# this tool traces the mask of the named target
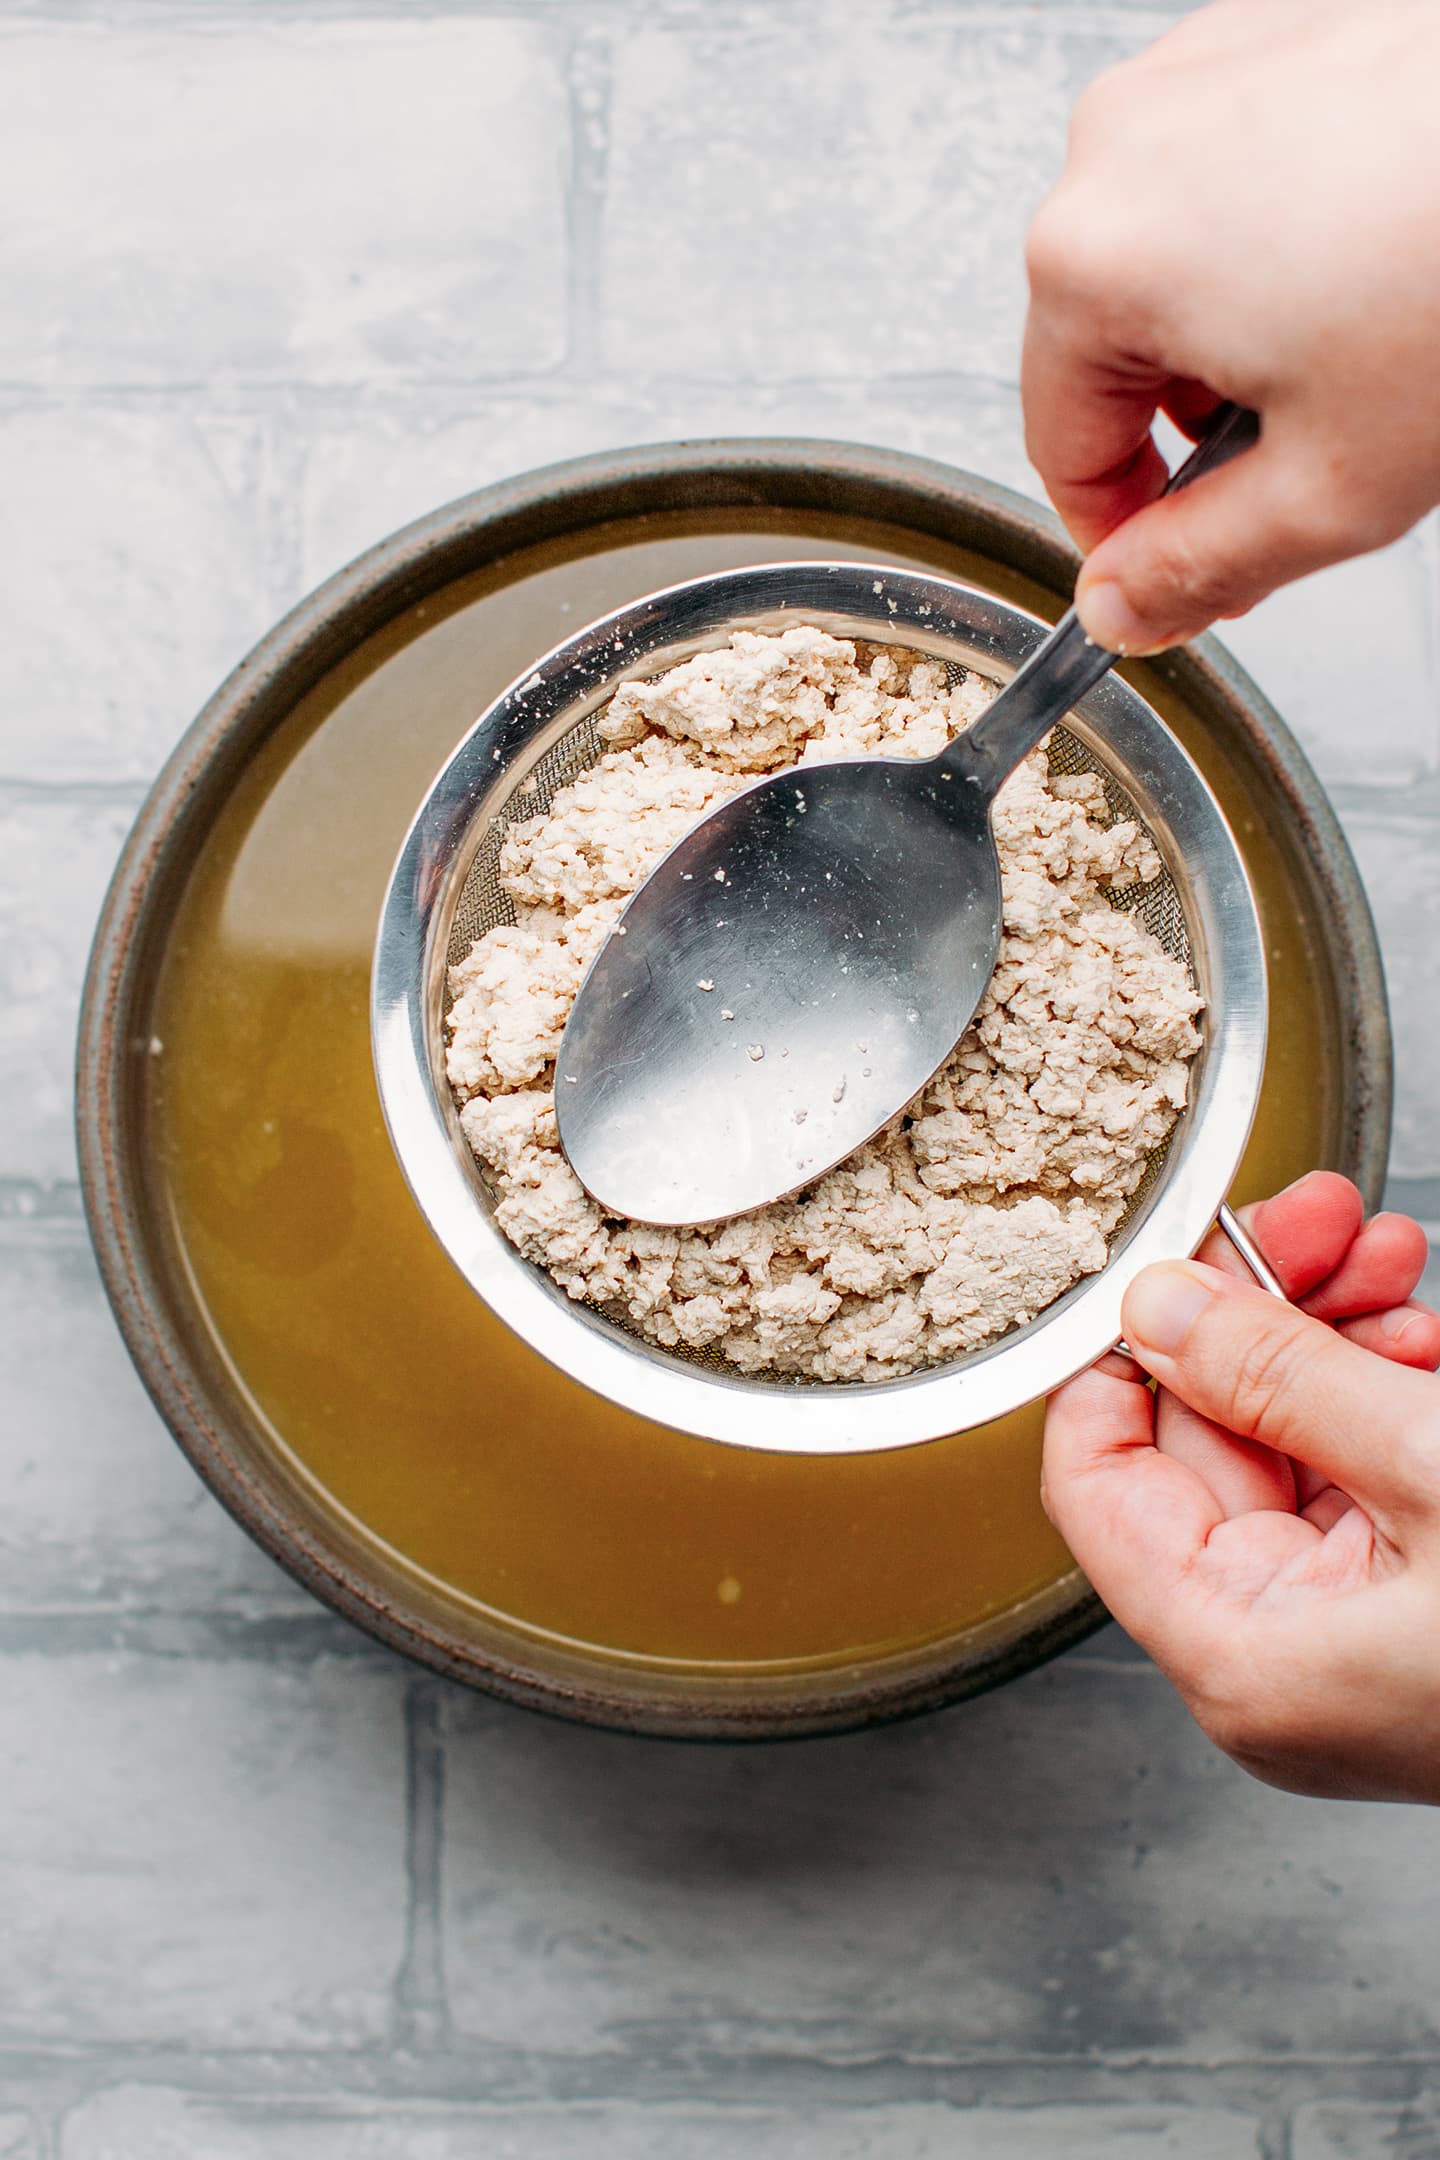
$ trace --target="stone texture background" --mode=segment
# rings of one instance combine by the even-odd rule
[[[1074,92],[1180,12],[1115,0],[145,0],[5,0],[0,7],[0,1553],[0,2156],[21,2160],[446,2160],[475,2153],[529,2160],[1150,2160],[1427,2160],[1440,2152],[1440,1817],[1292,1801],[1253,1786],[1201,1742],[1160,1677],[1115,1631],[1008,1692],[912,1728],[792,1749],[691,1751],[562,1728],[432,1685],[319,1612],[247,1545],[182,1465],[133,1379],[100,1294],[79,1218],[68,1107],[72,1023],[89,932],[114,855],[154,768],[207,691],[279,610],[394,525],[482,482],[582,450],[702,432],[834,434],[924,450],[1028,488],[1015,385],[1024,219],[1057,164]],[[1296,588],[1235,629],[1233,643],[1302,735],[1352,834],[1380,924],[1394,994],[1400,1077],[1393,1196],[1440,1220],[1440,1130],[1431,1103],[1440,1032],[1437,542],[1433,523],[1386,553]]]

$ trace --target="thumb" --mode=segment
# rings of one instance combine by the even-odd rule
[[[1242,1438],[1255,1439],[1317,1470],[1376,1514],[1394,1517],[1433,1512],[1440,1433],[1440,1388],[1432,1376],[1385,1362],[1272,1295],[1196,1261],[1156,1265],[1139,1274],[1123,1302],[1123,1327],[1132,1352],[1163,1386],[1203,1416]]]
[[[1372,543],[1347,544],[1311,475],[1288,451],[1263,436],[1260,443],[1218,470],[1134,513],[1087,556],[1076,585],[1076,606],[1087,636],[1108,650],[1131,655],[1159,652],[1198,634],[1220,618],[1239,615],[1280,586]]]

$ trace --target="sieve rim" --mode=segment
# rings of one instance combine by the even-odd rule
[[[1150,1201],[1103,1269],[1074,1286],[1026,1327],[953,1364],[878,1383],[806,1386],[683,1364],[569,1298],[495,1228],[438,1056],[449,928],[493,805],[509,798],[551,746],[609,698],[620,679],[657,674],[686,654],[722,643],[737,629],[813,622],[842,634],[906,645],[1005,681],[1050,631],[1042,619],[958,581],[881,563],[795,561],[726,571],[653,591],[567,637],[494,699],[435,776],[402,844],[383,903],[372,975],[372,1045],[383,1113],[400,1167],[433,1233],[470,1286],[505,1325],[574,1380],[638,1415],[706,1439],[772,1452],[851,1453],[914,1445],[986,1424],[1042,1396],[1102,1355],[1119,1338],[1123,1292],[1144,1265],[1193,1253],[1208,1231],[1242,1156],[1259,1099],[1266,1035],[1265,961],[1255,899],[1232,831],[1208,784],[1154,709],[1113,674],[1080,702],[1065,724],[1136,802],[1180,890],[1208,1015],[1194,1086]]]

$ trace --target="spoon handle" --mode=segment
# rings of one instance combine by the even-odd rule
[[[1089,641],[1072,607],[981,717],[960,739],[965,772],[993,794],[1028,753],[1110,669],[1118,655]],[[1253,411],[1227,402],[1218,408],[1200,442],[1169,480],[1164,495],[1172,495],[1254,445],[1259,440],[1260,420]]]
[[[1290,1302],[1282,1284],[1247,1231],[1226,1202],[1222,1202],[1217,1214],[1217,1224],[1259,1287],[1283,1302]],[[1123,1355],[1133,1355],[1123,1337],[1115,1343],[1115,1349]]]
[[[1289,1302],[1285,1289],[1242,1223],[1237,1218],[1227,1203],[1221,1203],[1217,1217],[1218,1225],[1251,1274],[1257,1285],[1282,1301]]]

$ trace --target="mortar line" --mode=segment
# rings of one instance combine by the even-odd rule
[[[1262,2118],[1259,2135],[1260,2160],[1292,2160],[1293,2136],[1293,2110],[1286,2107],[1281,2111],[1268,2114]]]
[[[112,1585],[103,1585],[94,1604],[87,1609],[40,1598],[26,1607],[11,1603],[0,1609],[0,1657],[80,1658],[118,1654],[155,1661],[200,1666],[263,1661],[274,1667],[305,1668],[324,1662],[355,1669],[393,1671],[399,1654],[318,1602],[308,1611],[296,1603],[266,1602],[262,1594],[218,1607],[180,1601],[168,1608],[127,1605]]]
[[[611,86],[611,47],[608,25],[582,16],[569,37],[565,71],[566,76],[570,159],[566,193],[566,223],[568,342],[566,372],[588,386],[601,371],[600,332],[603,269],[601,257],[610,132]]]
[[[0,2090],[12,2104],[26,2104],[19,2086],[94,2090],[143,2070],[145,2080],[246,2104],[374,2099],[517,2109],[633,2103],[641,2092],[656,2106],[770,2107],[822,2104],[875,2107],[929,2099],[954,2106],[1035,2109],[1074,2106],[1244,2106],[1268,2131],[1289,2126],[1281,2115],[1320,2099],[1346,2099],[1403,2110],[1433,2090],[1440,2068],[1438,2055],[1274,2055],[1206,2060],[1092,2054],[920,2057],[878,2052],[861,2057],[708,2051],[697,2057],[682,2037],[671,2051],[542,2054],[463,2035],[454,2047],[417,2058],[397,2055],[380,2042],[364,2046],[264,2047],[105,2039],[93,2044],[11,2040],[0,2045]],[[1283,2139],[1265,2150],[1264,2160],[1289,2160]],[[736,2099],[736,2071],[748,2072],[745,2091]]]
[[[3,1211],[3,1181],[0,1181],[0,1250],[36,1253],[46,1250],[82,1250],[90,1245],[88,1228],[82,1216],[36,1216],[6,1215]]]
[[[57,1246],[75,1248],[90,1242],[78,1182],[73,1177],[46,1182],[24,1177],[0,1175],[0,1247],[28,1251]]]
[[[261,431],[259,519],[260,576],[269,614],[278,621],[307,589],[304,561],[302,496],[306,447],[299,431],[288,425],[293,399],[280,399],[269,404],[255,415]]]
[[[242,416],[283,409],[288,401],[309,401],[329,412],[339,407],[349,414],[454,395],[473,406],[478,396],[561,402],[582,388],[589,396],[644,403],[660,388],[682,393],[721,393],[739,386],[761,393],[807,396],[834,393],[862,398],[880,389],[927,404],[940,392],[987,390],[1018,401],[1018,384],[1012,376],[962,367],[907,370],[776,374],[697,373],[682,368],[645,372],[623,369],[577,370],[569,363],[521,372],[475,370],[462,375],[422,370],[377,380],[313,375],[215,379],[205,376],[119,382],[80,376],[61,384],[18,377],[0,379],[0,410],[65,410],[99,402],[125,409]]]
[[[358,0],[309,0],[302,10],[281,0],[253,0],[245,7],[232,0],[135,0],[121,16],[111,0],[31,0],[0,20],[0,37],[87,24],[102,27],[209,31],[252,28],[257,21],[270,29],[287,29],[310,23],[400,23],[466,20],[510,22],[519,25],[575,13],[572,0]],[[1053,31],[1057,12],[1040,0],[898,0],[893,13],[899,23],[945,28]],[[1110,32],[1154,38],[1176,23],[1180,8],[1142,0],[1092,0],[1061,17],[1063,33],[1079,37]],[[640,22],[684,30],[694,24],[698,11],[692,0],[586,0],[588,10],[613,24]],[[870,0],[793,0],[783,11],[794,21],[832,25],[837,14],[863,20]],[[744,0],[705,0],[705,26],[745,30],[754,18]]]
[[[444,1808],[444,1746],[438,1688],[423,1679],[408,1688],[406,1702],[406,1850],[407,1910],[405,1950],[395,1984],[394,2040],[398,2050],[414,2056],[445,2049],[451,2031],[445,1976],[441,1887]]]
[[[137,809],[153,780],[153,774],[104,778],[60,778],[0,773],[0,808],[32,802],[49,805],[66,801],[83,807]]]

